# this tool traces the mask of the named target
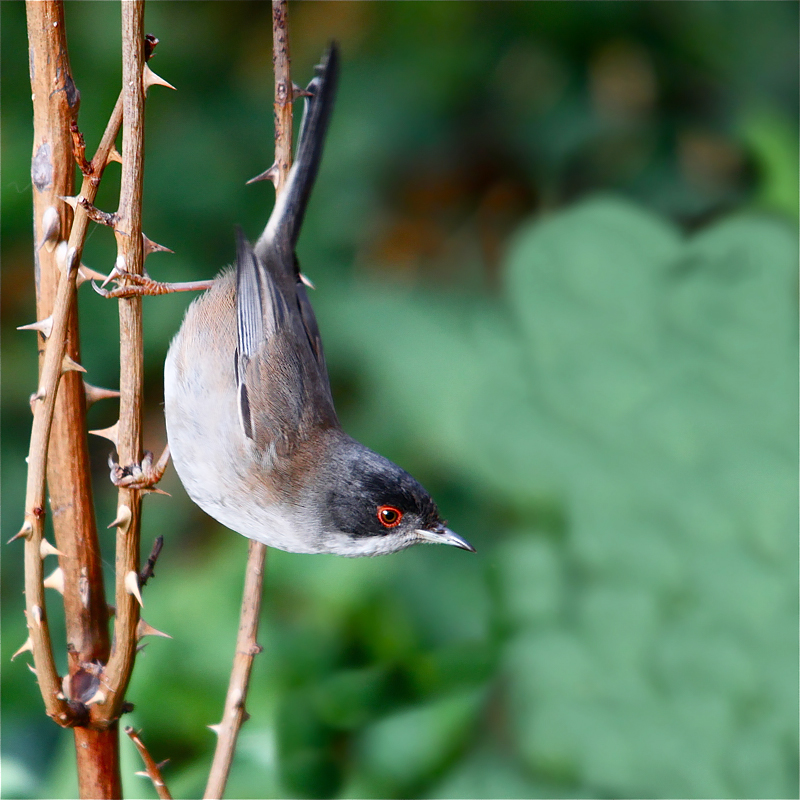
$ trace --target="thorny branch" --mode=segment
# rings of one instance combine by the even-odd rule
[[[125,731],[136,747],[140,754],[144,763],[146,771],[144,774],[151,780],[159,798],[163,800],[171,800],[171,795],[161,775],[160,769],[165,761],[161,764],[157,764],[152,757],[141,739],[139,733],[130,726],[126,726]]]
[[[143,20],[144,16],[144,0],[129,0],[122,3],[123,103],[123,121],[122,170],[119,206],[114,230],[117,242],[118,260],[127,272],[140,275],[143,270],[143,251],[141,221],[144,143],[144,86],[145,54]],[[95,720],[109,724],[119,717],[135,659],[140,596],[138,579],[141,512],[141,492],[135,488],[121,487],[118,494],[116,525],[115,604],[114,643],[109,660],[104,670],[93,715]],[[120,416],[116,433],[116,442],[121,462],[127,465],[141,462],[142,454],[143,336],[141,298],[119,300],[120,336]]]
[[[33,422],[29,452],[24,525],[19,534],[26,539],[25,558],[26,612],[34,661],[47,713],[61,725],[70,726],[85,721],[85,708],[79,703],[71,703],[64,694],[54,663],[44,600],[42,561],[47,553],[56,552],[43,538],[45,510],[45,484],[51,443],[61,449],[62,437],[51,436],[55,423],[61,430],[77,417],[78,434],[72,437],[85,447],[83,416],[74,400],[73,393],[59,405],[61,415],[54,424],[58,388],[65,373],[83,370],[69,353],[77,354],[77,323],[74,311],[76,283],[84,276],[79,267],[88,221],[84,212],[75,212],[69,239],[56,244],[67,226],[69,207],[48,204],[43,210],[43,199],[52,204],[58,191],[68,194],[72,187],[72,157],[69,132],[78,110],[79,95],[70,77],[60,2],[28,2],[27,9],[31,53],[34,114],[37,129],[43,116],[50,133],[35,132],[33,169],[35,225],[41,281],[38,287],[44,295],[44,282],[58,276],[52,268],[46,272],[44,262],[49,259],[62,271],[49,316],[37,323],[44,345],[38,388],[32,400]],[[51,485],[51,503],[57,496],[69,496],[69,508],[81,510],[80,522],[73,520],[67,539],[59,537],[63,555],[68,556],[61,573],[65,589],[65,604],[79,607],[77,570],[84,570],[90,587],[88,604],[93,612],[100,608],[100,616],[68,614],[68,634],[78,655],[89,653],[101,656],[107,651],[106,612],[101,575],[91,555],[97,540],[88,481],[85,486],[64,488]],[[84,180],[81,193],[93,199],[121,123],[122,106],[118,103],[93,161],[97,173],[92,181]],[[80,483],[85,477],[79,449],[66,469],[61,464],[62,481]],[[64,98],[66,107],[53,107],[53,102]],[[75,627],[81,619],[87,619],[88,628]],[[63,83],[62,91],[52,91],[58,80]],[[55,524],[57,538],[62,531]]]
[[[93,160],[87,162],[85,142],[76,122],[80,96],[71,78],[62,0],[32,0],[26,4],[34,114],[34,155],[32,166],[36,270],[37,322],[27,327],[39,331],[40,371],[38,387],[30,402],[34,416],[28,460],[25,520],[19,535],[25,539],[26,614],[30,635],[20,652],[31,649],[47,713],[61,725],[74,727],[80,797],[120,797],[121,789],[116,716],[98,716],[96,704],[104,697],[102,667],[109,657],[108,614],[92,498],[85,420],[86,407],[97,400],[120,394],[83,383],[75,295],[76,287],[95,274],[80,262],[99,184],[108,162],[121,160],[114,146],[122,122],[124,99],[119,98]],[[69,674],[62,682],[56,671],[48,628],[43,587],[57,588],[64,596]],[[43,538],[46,478],[48,485],[57,549]],[[59,556],[60,566],[43,582],[42,561],[50,554]],[[74,197],[74,157],[83,177],[80,191]],[[142,38],[126,42],[130,52],[142,51]]]
[[[254,656],[262,651],[257,638],[267,546],[251,540],[249,546],[244,589],[234,661],[222,719],[218,725],[210,726],[219,735],[204,798],[221,798],[226,786],[241,725],[247,717],[245,705]],[[273,63],[275,78],[274,116],[275,120],[275,161],[272,167],[258,178],[271,178],[276,186],[276,197],[283,188],[291,165],[293,85],[291,79],[286,0],[273,0]]]

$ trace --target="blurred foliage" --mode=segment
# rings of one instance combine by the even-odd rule
[[[374,561],[270,552],[259,656],[228,797],[789,797],[798,795],[797,418],[798,5],[791,3],[303,3],[289,6],[294,74],[303,84],[330,37],[341,41],[344,59],[340,94],[320,177],[299,248],[326,344],[337,407],[347,430],[414,472],[432,491],[453,527],[478,546],[477,555],[426,546]],[[147,7],[147,29],[163,40],[152,66],[180,89],[150,91],[144,230],[177,252],[147,262],[153,277],[169,280],[207,277],[232,258],[235,222],[255,238],[272,204],[270,186],[244,187],[272,158],[269,3],[156,3]],[[147,498],[143,544],[164,533],[166,547],[145,596],[147,620],[175,638],[153,640],[139,658],[129,693],[131,717],[156,759],[171,758],[165,774],[175,797],[199,796],[205,779],[232,658],[246,546],[191,505],[172,471],[163,484],[173,498]],[[5,540],[19,528],[35,357],[31,336],[12,329],[31,320],[30,131],[24,4],[2,3],[2,28],[2,533]],[[7,661],[23,639],[21,555],[11,544],[2,562],[3,797],[72,797],[76,791],[71,737],[47,721],[24,658]],[[74,3],[66,9],[73,70],[82,95],[80,123],[91,152],[120,86],[117,4]],[[147,447],[163,444],[161,364],[189,297],[146,299]],[[116,308],[85,288],[80,292],[85,365],[94,384],[116,386]],[[92,441],[100,530],[112,517],[115,500],[106,473],[107,442]],[[122,742],[126,795],[152,797],[132,746]],[[106,271],[114,260],[112,236],[97,228],[87,244],[85,263]],[[97,203],[113,210],[118,172],[111,168]],[[90,410],[91,428],[113,422],[112,403]],[[57,642],[64,640],[55,601],[50,612]],[[112,537],[103,537],[110,585]]]

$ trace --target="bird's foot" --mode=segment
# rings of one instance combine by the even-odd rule
[[[168,443],[159,459],[154,465],[152,452],[146,451],[141,463],[124,466],[120,466],[113,451],[109,456],[110,477],[113,484],[119,488],[130,488],[145,492],[150,492],[170,496],[167,492],[155,487],[164,475],[169,459],[170,452]]]
[[[147,275],[140,275],[115,268],[104,283],[114,279],[118,285],[113,289],[105,289],[104,286],[98,286],[93,280],[92,285],[97,293],[106,298],[127,298],[139,296],[155,296],[184,291],[202,291],[207,289],[212,285],[213,280],[170,283],[156,281]]]

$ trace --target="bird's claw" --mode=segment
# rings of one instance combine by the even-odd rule
[[[113,484],[119,488],[126,488],[135,489],[147,493],[155,493],[170,496],[167,492],[155,487],[164,475],[169,459],[170,452],[168,443],[159,459],[154,465],[152,452],[146,451],[141,463],[122,466],[118,462],[114,450],[109,456],[110,477]]]
[[[146,275],[140,275],[116,269],[110,278],[116,281],[127,280],[126,284],[109,290],[97,285],[93,280],[92,283],[93,289],[104,298],[125,298],[147,296],[156,296],[185,291],[202,291],[208,289],[214,281],[210,280],[177,283],[159,282]]]

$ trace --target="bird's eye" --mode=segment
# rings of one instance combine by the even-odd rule
[[[387,505],[378,506],[377,515],[379,520],[384,527],[389,528],[396,527],[400,522],[403,515],[401,511],[395,507]]]

